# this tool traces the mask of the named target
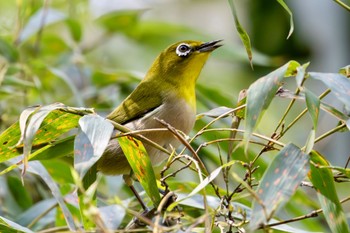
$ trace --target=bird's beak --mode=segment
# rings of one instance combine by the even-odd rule
[[[203,52],[210,52],[222,46],[222,44],[217,44],[223,40],[214,40],[216,41],[207,42],[200,45],[196,48],[196,51]]]

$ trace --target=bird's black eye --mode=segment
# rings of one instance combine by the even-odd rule
[[[191,49],[191,47],[187,44],[183,43],[179,45],[178,46],[176,49],[176,54],[181,57],[185,57],[186,56],[190,53]]]

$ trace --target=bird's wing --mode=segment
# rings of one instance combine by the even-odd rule
[[[146,82],[141,82],[137,87],[118,107],[111,113],[106,118],[116,122],[120,124],[125,124],[129,122],[140,118],[144,116],[144,115],[160,106],[162,103],[162,98],[158,91],[156,93],[153,89],[157,87],[152,87],[150,83]]]

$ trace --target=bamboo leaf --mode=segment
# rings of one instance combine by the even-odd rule
[[[315,151],[312,151],[310,154],[312,162],[310,166],[311,170],[308,176],[313,185],[316,189],[319,201],[324,213],[325,218],[332,232],[337,233],[345,233],[349,232],[349,229],[346,218],[341,205],[339,201],[335,186],[332,172],[327,168],[323,168],[320,166],[329,166],[328,162],[322,155]]]
[[[305,154],[296,146],[292,143],[288,144],[278,153],[265,173],[256,191],[259,199],[255,199],[253,202],[253,207],[252,216],[248,227],[252,232],[261,224],[267,224],[277,210],[283,206],[291,197],[295,192],[301,182],[306,176],[309,169],[309,156]]]
[[[144,189],[147,194],[153,202],[154,206],[158,206],[160,202],[160,197],[153,168],[151,162],[147,153],[142,143],[138,140],[132,137],[129,136],[125,137],[121,137],[117,139],[137,179],[140,183]]]
[[[84,177],[86,173],[98,160],[102,155],[104,151],[107,146],[111,136],[114,128],[112,124],[103,118],[97,115],[86,115],[79,120],[79,132],[75,138],[74,147],[74,168],[79,172],[80,177]]]

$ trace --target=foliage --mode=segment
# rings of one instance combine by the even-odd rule
[[[17,15],[10,26],[17,25],[15,32],[0,28],[0,127],[2,131],[0,138],[0,232],[49,232],[68,231],[77,232],[92,231],[111,232],[121,229],[143,228],[140,221],[145,223],[150,231],[158,232],[179,231],[250,232],[275,230],[279,232],[310,232],[319,231],[350,232],[343,203],[349,200],[349,193],[340,189],[341,183],[349,182],[350,172],[347,167],[333,166],[316,146],[324,140],[349,131],[350,87],[350,75],[349,66],[340,69],[339,73],[308,72],[309,63],[301,64],[295,61],[275,64],[273,58],[255,59],[248,35],[239,21],[234,2],[229,0],[226,8],[231,7],[235,24],[248,54],[251,65],[258,64],[268,67],[261,77],[240,93],[236,104],[220,89],[200,82],[198,86],[198,103],[200,112],[192,135],[184,135],[165,122],[160,122],[181,141],[182,145],[177,151],[159,147],[169,155],[169,159],[153,171],[142,143],[153,143],[102,116],[112,110],[133,88],[143,75],[134,70],[149,66],[142,60],[150,60],[171,41],[196,37],[210,40],[210,36],[183,25],[143,19],[146,9],[121,0],[117,9],[98,11],[94,2],[69,1],[69,10],[63,10],[68,1],[17,1],[16,5],[4,3],[3,9],[16,9]],[[139,183],[136,188],[150,210],[141,212],[137,202],[120,179],[97,174],[94,165],[103,152],[115,128],[121,132],[116,135]],[[225,49],[212,56],[211,61],[217,56],[231,65],[235,53]],[[326,125],[327,129],[321,133],[320,118],[323,114],[331,117],[338,125]],[[289,38],[294,29],[292,14],[285,1],[277,1],[290,16]],[[320,95],[313,87],[316,82],[326,87]],[[330,95],[336,101],[329,103],[324,99]],[[233,90],[229,85],[228,89],[235,97],[239,90]],[[305,114],[309,115],[311,121],[302,122]],[[219,77],[223,74],[216,70],[212,73]],[[135,61],[140,56],[137,51],[141,51],[144,57]],[[271,113],[277,105],[279,113]],[[302,144],[298,139],[302,136],[306,138]]]

